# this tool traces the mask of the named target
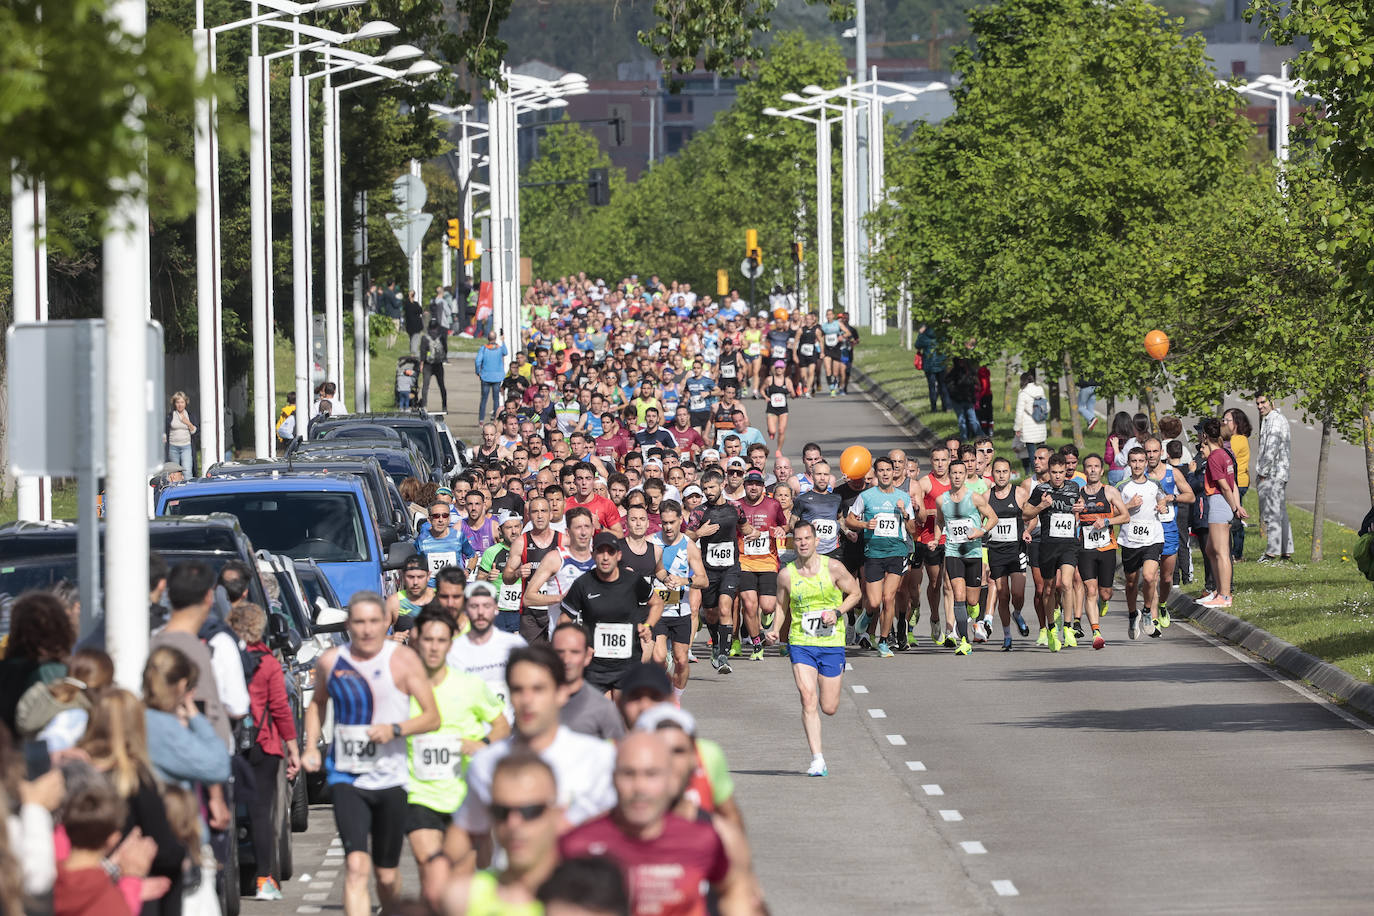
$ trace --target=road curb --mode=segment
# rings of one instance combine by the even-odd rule
[[[1175,591],[1168,601],[1171,612],[1203,627],[1217,636],[1243,648],[1273,665],[1286,674],[1309,684],[1367,717],[1374,718],[1374,685],[1360,680],[1337,667],[1306,652],[1251,623],[1218,609],[1204,607],[1193,598]]]
[[[941,440],[915,416],[913,412],[893,396],[881,390],[868,375],[851,363],[850,370],[850,377],[863,391],[865,397],[877,405],[885,409],[898,424],[906,429],[921,448],[928,450],[940,444]]]

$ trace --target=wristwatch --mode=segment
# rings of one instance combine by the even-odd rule
[[[392,724],[392,730],[393,738],[402,738],[402,726],[398,723]]]

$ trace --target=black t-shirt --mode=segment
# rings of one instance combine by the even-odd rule
[[[1037,484],[1030,497],[1032,506],[1038,506],[1048,497],[1052,504],[1040,512],[1039,517],[1042,536],[1048,542],[1064,543],[1075,541],[1077,534],[1077,521],[1074,515],[1074,506],[1082,494],[1079,485],[1075,480],[1066,480],[1062,487],[1056,489],[1047,482]]]
[[[491,514],[497,514],[503,509],[516,516],[525,517],[525,501],[515,494],[508,491],[503,495],[492,498]]]
[[[851,486],[847,479],[834,488],[834,493],[840,495],[839,518],[842,522],[848,516],[850,508],[854,502],[866,487],[861,481],[858,489]],[[863,538],[851,540],[841,530],[839,542],[842,556],[847,564],[852,566],[854,562],[861,562],[863,558]]]
[[[622,567],[614,581],[604,581],[594,569],[578,577],[563,598],[563,606],[568,611],[578,615],[595,653],[584,675],[591,683],[603,688],[617,686],[619,677],[639,656],[639,641],[636,625],[645,622],[643,606],[649,601],[652,591],[651,584],[628,567]]]

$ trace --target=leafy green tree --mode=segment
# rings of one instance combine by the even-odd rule
[[[592,168],[611,168],[611,158],[602,151],[596,136],[574,122],[565,119],[548,127],[539,141],[539,156],[532,161],[521,178],[521,248],[530,259],[536,276],[558,275],[580,270],[585,266],[569,258],[566,244],[570,227],[587,221],[594,207],[589,202],[588,174]],[[613,196],[624,186],[624,170],[614,168],[610,173],[610,191]]]

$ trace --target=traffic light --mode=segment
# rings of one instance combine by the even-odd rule
[[[794,241],[791,245],[792,262],[798,265],[802,264],[804,260],[803,245],[802,241]]]
[[[454,218],[447,220],[447,243],[450,248],[460,249],[463,247],[462,242],[462,233],[461,224],[459,219]]]
[[[465,238],[462,251],[463,261],[465,264],[469,264],[476,260],[481,254],[479,244],[475,238],[469,237]]]
[[[609,170],[605,168],[591,168],[588,174],[588,198],[590,206],[604,206],[610,203],[609,181]]]
[[[761,250],[758,245],[758,235],[757,230],[751,229],[746,229],[746,250],[745,257],[758,263],[762,263],[762,257]]]
[[[729,291],[729,271],[725,269],[717,269],[717,295],[723,297],[727,295]]]

